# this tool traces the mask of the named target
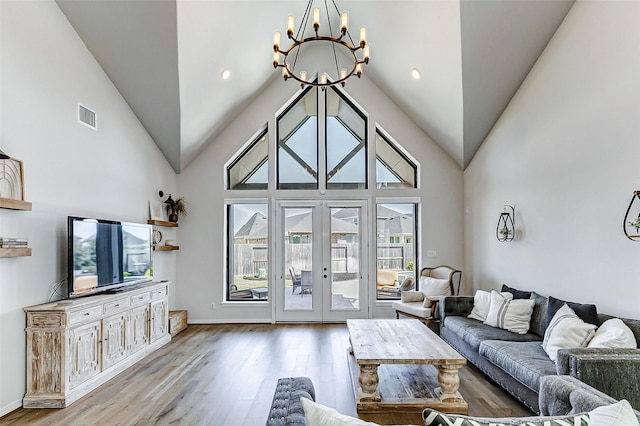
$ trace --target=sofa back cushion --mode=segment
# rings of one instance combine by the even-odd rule
[[[535,299],[535,304],[533,310],[530,323],[530,327],[529,332],[537,335],[541,337],[544,337],[547,325],[547,318],[548,298],[544,296],[540,295],[533,291],[531,293],[531,299]]]
[[[582,304],[573,302],[569,302],[549,296],[547,312],[547,326],[548,326],[555,314],[562,306],[566,304],[574,311],[577,316],[585,322],[591,324],[598,326],[600,324],[598,318],[596,306],[592,304]]]

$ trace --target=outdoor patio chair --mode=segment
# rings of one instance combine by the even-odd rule
[[[301,281],[302,281],[300,275],[296,276],[295,271],[292,266],[290,269],[289,267],[289,271],[292,281],[292,294],[294,294],[297,287],[301,287],[301,294],[302,292]]]

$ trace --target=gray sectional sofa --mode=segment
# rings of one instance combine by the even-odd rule
[[[539,405],[541,413],[544,417],[536,417],[501,419],[501,423],[519,425],[526,421],[548,420],[558,416],[562,416],[591,411],[598,407],[615,403],[615,399],[570,376],[545,376],[540,380]],[[293,378],[282,378],[278,380],[270,410],[267,417],[266,426],[306,426],[304,412],[299,398],[303,396],[315,402],[315,391],[312,381],[306,377],[295,377]],[[425,409],[423,413],[423,420],[433,410]],[[474,417],[476,421],[496,420]],[[635,411],[636,416],[640,422],[640,412]]]
[[[550,375],[567,375],[572,376],[617,399],[627,399],[635,409],[640,409],[640,349],[612,349],[574,348],[559,350],[557,365],[548,356],[542,347],[542,342],[546,328],[548,299],[533,292],[530,297],[536,301],[528,333],[520,335],[503,329],[492,327],[474,319],[467,318],[473,308],[474,296],[448,296],[440,299],[440,336],[491,379],[536,413],[540,413],[539,394],[541,378]],[[634,333],[636,342],[640,342],[640,321],[620,318]],[[601,323],[613,316],[597,313],[597,320]]]

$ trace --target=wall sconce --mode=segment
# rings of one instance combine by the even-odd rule
[[[515,235],[515,229],[514,220],[515,214],[514,207],[509,205],[505,205],[502,212],[499,217],[496,229],[496,236],[499,242],[509,242],[513,240]],[[511,212],[507,212],[507,208],[510,208]]]
[[[628,207],[624,218],[623,227],[624,232],[627,238],[633,241],[640,241],[640,191],[634,191],[632,199]]]

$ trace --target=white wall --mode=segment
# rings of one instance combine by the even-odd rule
[[[503,283],[572,301],[595,303],[601,312],[638,318],[640,262],[640,244],[627,240],[622,231],[624,213],[634,190],[640,189],[640,142],[640,1],[588,1],[578,0],[464,174],[465,202],[465,270],[475,289],[497,288]],[[517,235],[512,243],[501,243],[496,240],[495,229],[503,204],[515,204]]]
[[[279,77],[271,84],[266,86],[246,110],[241,113],[210,146],[178,176],[179,195],[185,196],[189,204],[189,215],[180,226],[179,237],[182,242],[179,257],[179,281],[176,285],[176,307],[189,310],[189,322],[271,321],[271,307],[267,305],[231,306],[221,303],[223,299],[225,254],[224,249],[224,198],[229,197],[243,197],[250,193],[241,191],[228,192],[224,190],[224,165],[235,153],[265,123],[269,122],[270,136],[274,136],[274,114],[295,93],[298,86],[295,82],[284,82]],[[371,201],[374,197],[409,196],[420,197],[423,209],[420,224],[422,231],[422,265],[433,265],[445,263],[461,267],[463,257],[462,172],[452,159],[423,132],[367,78],[350,79],[345,90],[369,115],[371,133],[376,122],[411,153],[421,165],[420,191],[389,191],[370,189],[366,193]],[[286,196],[322,197],[317,191],[280,191]],[[388,304],[374,308],[373,315],[391,317],[392,313]],[[324,198],[349,196],[348,191],[328,191]],[[266,198],[276,196],[276,191],[252,192]],[[437,250],[437,257],[426,259],[426,250]],[[370,281],[374,282],[375,262],[370,262]],[[420,90],[420,85],[416,83],[416,90]]]
[[[147,200],[156,197],[159,188],[172,193],[176,185],[176,176],[145,130],[81,41],[53,1],[4,1],[0,1],[0,100],[0,149],[25,162],[25,198],[33,203],[33,212],[0,210],[0,235],[27,238],[33,250],[33,256],[0,259],[0,416],[18,407],[25,392],[25,317],[22,307],[45,302],[52,296],[54,284],[66,276],[66,215],[92,216],[143,223],[147,218]],[[157,278],[175,280],[176,258],[173,251],[154,255],[154,270]],[[75,122],[78,101],[98,112],[98,132]]]

